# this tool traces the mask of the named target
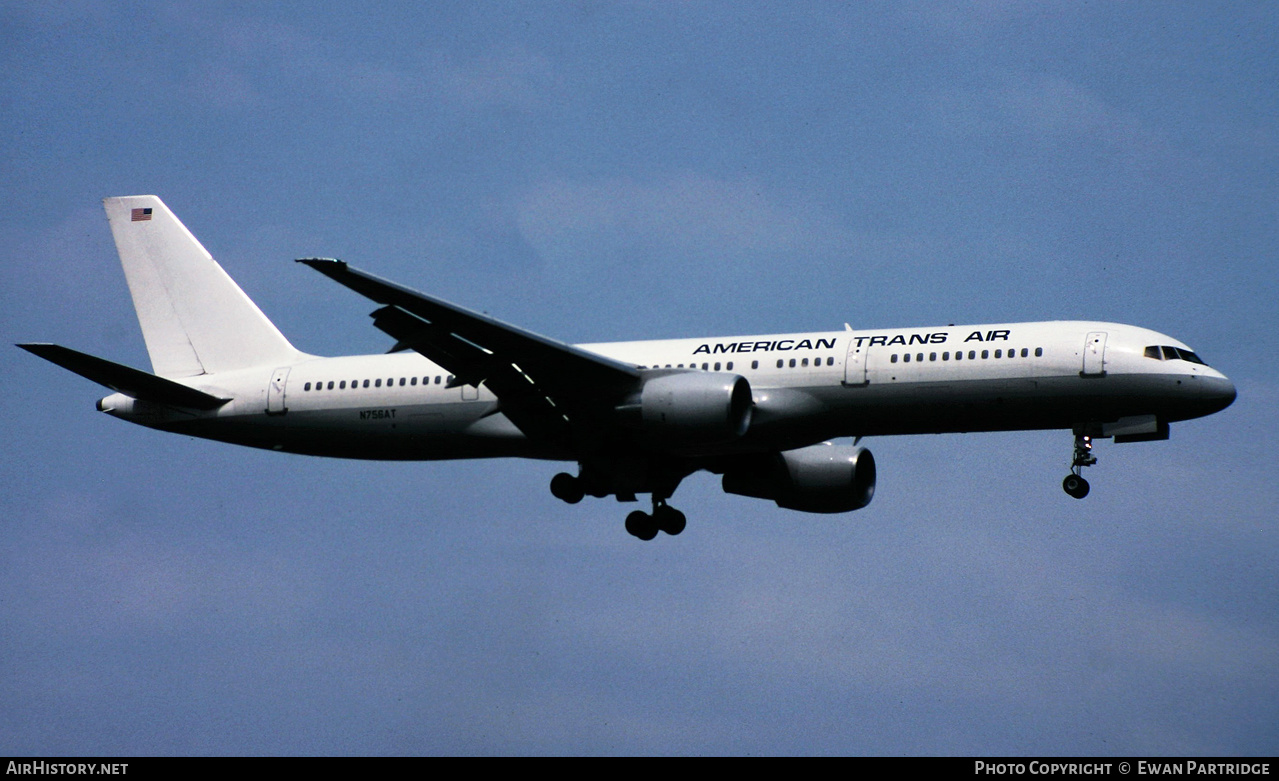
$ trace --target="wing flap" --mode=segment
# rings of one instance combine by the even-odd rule
[[[483,349],[394,305],[381,308],[371,314],[375,326],[395,339],[397,346],[415,350],[435,363],[446,368],[456,377],[449,383],[453,386],[468,384],[477,386],[487,378],[491,354]]]
[[[478,385],[483,382],[500,399],[502,412],[529,437],[566,444],[571,440],[571,427],[566,416],[537,384],[516,365],[502,360],[493,353],[454,334],[431,324],[397,306],[386,306],[372,314],[376,327],[396,339],[397,343],[414,350],[453,373],[452,385]]]

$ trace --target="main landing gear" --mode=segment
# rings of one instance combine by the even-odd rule
[[[579,503],[585,497],[585,490],[580,479],[567,473],[562,472],[555,475],[550,482],[550,492],[557,498],[569,504]]]
[[[677,535],[686,528],[686,517],[682,512],[666,504],[664,500],[655,499],[652,515],[639,510],[633,512],[628,515],[625,522],[625,528],[631,535],[646,541],[654,539],[660,530],[672,536]]]
[[[673,487],[665,489],[666,497],[655,491],[653,495],[653,509],[651,514],[640,510],[633,511],[627,517],[625,523],[626,531],[633,536],[646,541],[654,539],[660,531],[672,536],[680,534],[686,528],[686,516],[680,511],[668,505],[666,500]],[[581,501],[587,493],[601,497],[607,495],[607,490],[594,490],[585,484],[582,478],[561,472],[553,477],[550,484],[551,493],[557,498],[569,504],[575,504]],[[634,493],[621,497],[629,501],[634,501]]]
[[[1097,459],[1092,453],[1092,437],[1084,435],[1076,435],[1075,440],[1071,474],[1064,479],[1062,485],[1065,492],[1074,498],[1081,499],[1088,495],[1090,488],[1088,481],[1082,477],[1081,473],[1083,468],[1097,463]]]

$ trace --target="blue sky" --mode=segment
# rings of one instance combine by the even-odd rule
[[[868,439],[881,469],[874,504],[849,516],[807,516],[722,492],[707,474],[687,479],[675,499],[691,520],[685,534],[642,545],[621,529],[627,506],[599,500],[567,508],[546,491],[557,465],[508,461],[384,465],[282,456],[134,428],[93,411],[102,389],[14,348],[0,351],[0,387],[10,403],[0,478],[0,754],[775,753],[900,754],[1272,754],[1279,750],[1279,493],[1270,466],[1279,428],[1279,386],[1268,349],[1278,324],[1279,10],[1269,3],[730,3],[206,4],[0,4],[2,225],[0,327],[7,342],[52,341],[145,369],[149,364],[99,200],[106,195],[159,194],[299,348],[322,355],[385,351],[364,301],[291,260],[327,255],[569,342],[1079,317],[1134,323],[1179,337],[1237,382],[1240,399],[1223,414],[1174,426],[1169,442],[1099,446],[1091,496],[1078,503],[1061,492],[1071,436],[1052,432]]]

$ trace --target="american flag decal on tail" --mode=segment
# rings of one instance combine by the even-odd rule
[[[131,221],[149,221],[152,217],[152,208],[148,207],[149,208],[135,208],[131,210]]]

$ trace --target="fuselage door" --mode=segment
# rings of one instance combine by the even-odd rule
[[[1081,376],[1105,376],[1105,352],[1107,337],[1107,332],[1091,332],[1087,334],[1084,349],[1083,362]]]
[[[287,378],[290,372],[290,367],[285,367],[274,370],[267,391],[267,406],[266,413],[272,416],[287,413],[286,398],[286,386]]]
[[[868,384],[867,359],[869,350],[868,339],[855,337],[850,334],[848,349],[845,362],[845,376],[842,384],[849,387],[863,387]],[[858,344],[859,340],[862,344]]]

